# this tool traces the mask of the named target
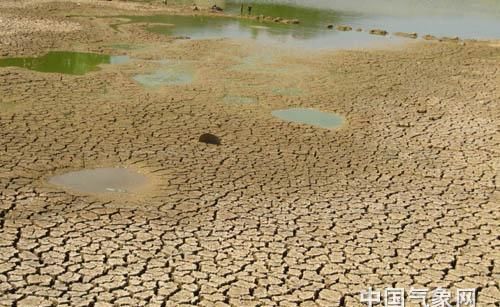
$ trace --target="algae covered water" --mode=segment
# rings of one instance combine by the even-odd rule
[[[75,52],[59,51],[52,51],[40,57],[29,57],[7,58],[0,59],[0,67],[19,67],[41,72],[59,73],[75,75],[82,75],[88,72],[98,70],[98,65],[103,64],[122,64],[128,62],[129,58],[126,56],[113,56],[102,54]]]

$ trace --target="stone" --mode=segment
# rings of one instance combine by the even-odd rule
[[[339,25],[335,28],[339,31],[351,31],[352,29],[352,27],[351,26],[343,25]]]
[[[370,34],[375,35],[379,35],[384,36],[388,34],[388,32],[384,30],[380,29],[371,29],[369,32]]]
[[[334,27],[334,25],[332,24],[330,24],[328,25],[327,26],[328,29],[333,29]]]
[[[199,138],[199,142],[215,145],[221,145],[221,139],[217,136],[213,134],[209,133],[203,133]]]
[[[422,38],[425,40],[436,40],[437,38],[435,36],[427,34],[428,35],[424,35]]]

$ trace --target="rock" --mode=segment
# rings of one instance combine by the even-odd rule
[[[397,125],[397,127],[406,128],[412,127],[413,125],[412,123],[408,122],[399,122]]]
[[[298,24],[301,22],[297,19],[284,19],[280,21],[283,23],[286,24]]]
[[[425,40],[436,40],[437,38],[435,36],[427,34],[428,35],[424,35],[422,38]]]
[[[283,19],[281,17],[277,17],[272,20],[275,22],[281,22]]]
[[[396,36],[409,38],[416,39],[418,36],[418,34],[414,32],[406,33],[408,32],[395,32],[394,35]]]
[[[334,27],[334,25],[332,24],[330,24],[328,25],[327,26],[328,29],[333,29]]]
[[[220,7],[216,5],[213,5],[211,8],[212,11],[221,12],[224,10]]]
[[[370,34],[375,35],[380,35],[384,36],[388,34],[388,32],[384,30],[378,29],[371,29],[369,32]]]
[[[361,28],[357,28],[356,30],[357,32],[361,32],[364,30]]]
[[[199,142],[215,145],[221,145],[221,141],[219,137],[213,134],[209,133],[203,133],[199,138]]]
[[[193,5],[192,8],[193,11],[199,11],[199,8],[195,5]]]
[[[351,31],[352,29],[352,27],[351,26],[343,25],[339,25],[335,28],[339,31]]]

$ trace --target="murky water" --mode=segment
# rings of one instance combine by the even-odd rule
[[[347,17],[332,13],[319,22],[311,17],[310,21],[305,20],[301,25],[276,23],[271,21],[259,21],[252,19],[243,19],[227,17],[207,16],[170,16],[166,15],[144,16],[120,16],[120,18],[126,18],[133,22],[148,23],[153,24],[146,28],[151,32],[173,36],[185,36],[195,39],[212,39],[216,38],[249,39],[261,42],[312,49],[329,48],[360,48],[383,44],[399,44],[403,39],[374,36],[364,32],[342,32],[326,29],[327,23],[340,23],[347,21]]]
[[[183,85],[191,83],[193,80],[193,72],[187,68],[183,69],[173,67],[175,68],[161,68],[151,73],[143,74],[138,74],[133,77],[133,79],[142,85],[148,87],[156,87],[168,85]]]
[[[334,1],[328,0],[254,0],[253,5],[253,10],[256,14],[275,15],[281,12],[282,16],[293,16],[302,20],[307,24],[314,24],[321,25],[331,18],[326,12],[335,12],[341,21],[363,29],[376,28],[382,28],[392,32],[416,32],[420,34],[431,34],[437,36],[458,36],[464,38],[486,39],[491,38],[500,38],[500,0],[434,0],[430,1],[414,0],[338,0]],[[284,7],[302,7],[308,7],[304,10],[285,9]],[[324,14],[310,14],[314,9],[321,10]]]
[[[149,181],[147,177],[141,174],[126,168],[98,168],[71,172],[49,178],[49,183],[76,191],[86,193],[124,193],[136,191],[147,185]]]
[[[322,112],[314,109],[298,108],[289,108],[291,109],[276,110],[272,112],[272,115],[280,119],[285,121],[303,124],[311,125],[317,127],[329,129],[338,128],[344,123],[344,119],[339,115],[331,113]]]
[[[224,18],[201,16],[120,16],[134,22],[155,23],[148,29],[153,32],[174,36],[188,36],[194,39],[224,38],[241,39],[252,39],[263,42],[271,42],[284,45],[311,48],[359,48],[400,44],[407,40],[391,36],[383,37],[368,34],[367,30],[374,28],[381,28],[391,32],[416,32],[421,35],[430,34],[437,36],[458,36],[464,38],[500,38],[500,0],[457,1],[445,0],[427,1],[405,0],[398,1],[390,0],[352,0],[328,1],[324,0],[282,1],[252,1],[252,15],[256,16],[260,15],[301,20],[299,25],[277,23],[270,21],[263,22],[251,19]],[[240,1],[218,1],[218,5],[225,8],[226,13],[240,15]],[[326,29],[327,24],[347,24],[355,28],[363,28],[362,32],[351,31],[345,32]],[[244,6],[244,15],[248,15],[247,6]],[[171,26],[158,26],[163,23]],[[211,1],[203,0],[211,4]]]
[[[76,75],[82,75],[90,71],[98,70],[98,65],[103,64],[120,64],[128,62],[129,58],[126,56],[113,56],[101,54],[74,52],[53,51],[39,57],[11,58],[6,58],[0,59],[0,67],[20,67],[41,72],[48,72],[69,74]]]

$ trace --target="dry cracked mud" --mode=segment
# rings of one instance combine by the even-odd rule
[[[359,292],[369,287],[438,288],[478,288],[478,306],[499,306],[499,190],[500,48],[497,43],[477,42],[458,43],[420,42],[398,49],[311,53],[267,47],[264,61],[245,65],[245,59],[263,55],[260,46],[227,40],[177,41],[150,34],[139,27],[125,26],[120,33],[109,32],[107,20],[63,16],[69,7],[77,15],[96,11],[113,15],[112,5],[95,2],[26,4],[20,9],[5,0],[0,16],[41,16],[54,22],[78,23],[79,30],[55,33],[44,31],[0,36],[0,54],[14,56],[42,54],[50,49],[121,53],[106,46],[110,43],[142,43],[146,48],[126,51],[135,61],[121,65],[103,65],[101,70],[81,76],[40,73],[18,68],[0,68],[0,306],[360,306]],[[52,173],[102,166],[130,166],[157,178],[153,192],[128,198],[108,198],[69,192],[46,183]],[[186,62],[195,70],[194,83],[149,89],[133,81],[134,74],[151,71],[162,58]],[[340,129],[330,130],[279,121],[270,111],[288,107],[309,107],[344,115],[347,123]],[[224,104],[227,93],[256,98],[259,103],[244,105]],[[223,138],[223,146],[212,146],[197,142],[200,133],[211,132]],[[302,95],[280,95],[275,88],[298,88]]]

